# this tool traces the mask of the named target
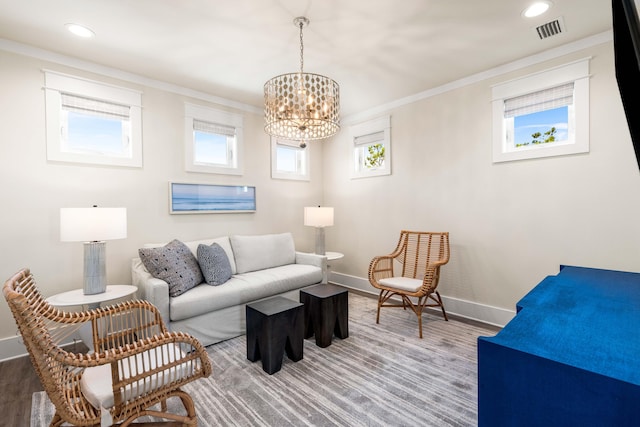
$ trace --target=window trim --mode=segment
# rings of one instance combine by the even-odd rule
[[[45,106],[46,128],[47,161],[55,161],[112,166],[133,167],[142,167],[142,111],[141,100],[142,92],[118,86],[108,84],[48,70],[43,70],[45,75]],[[130,108],[131,144],[131,156],[127,157],[73,152],[69,152],[63,149],[65,144],[61,137],[62,121],[61,123],[62,93],[89,98],[110,103],[126,105]]]
[[[492,150],[494,163],[537,158],[575,154],[589,152],[589,57],[547,70],[498,84],[492,87],[492,103],[493,125]],[[507,149],[506,144],[507,129],[505,127],[504,106],[505,100],[551,88],[560,86],[574,82],[574,98],[573,102],[574,118],[574,143],[536,146],[525,149],[515,151]]]
[[[354,179],[379,176],[391,175],[391,154],[392,150],[391,143],[391,115],[384,116],[369,120],[365,122],[351,126],[350,131],[351,144],[349,144],[351,164],[351,178]],[[364,169],[360,170],[356,168],[356,157],[357,139],[369,135],[375,134],[381,132],[384,134],[382,142],[385,148],[384,161],[384,167],[372,169]]]
[[[185,102],[185,134],[184,138],[185,142],[184,159],[185,170],[189,172],[211,173],[216,174],[239,175],[243,175],[243,115]],[[233,127],[235,130],[235,166],[220,166],[196,164],[194,161],[194,132],[193,121],[196,120],[212,123],[226,127]]]
[[[299,147],[299,143],[296,141],[290,141],[275,137],[271,137],[271,177],[274,179],[295,180],[302,181],[310,181],[310,148],[308,145],[304,148]],[[298,150],[304,153],[304,167],[305,173],[293,172],[282,172],[278,170],[277,163],[277,150],[278,146],[287,146]]]

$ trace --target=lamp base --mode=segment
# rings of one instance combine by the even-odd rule
[[[325,255],[325,238],[324,227],[316,227],[315,251],[316,254],[321,255]]]
[[[84,242],[84,271],[83,294],[90,295],[102,293],[106,291],[106,241],[98,241],[96,242]]]

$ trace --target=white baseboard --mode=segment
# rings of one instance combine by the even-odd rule
[[[28,355],[27,354],[26,346],[25,348],[21,335],[7,338],[0,339],[0,362],[20,357]]]
[[[515,310],[508,310],[451,297],[441,294],[447,313],[499,327],[504,327],[516,314]],[[377,296],[379,292],[371,285],[367,279],[335,272],[330,272],[329,280],[334,283],[356,290]]]
[[[9,360],[21,357],[28,356],[28,352],[23,342],[22,336],[16,335],[17,336],[0,339],[0,362]],[[83,341],[78,334],[74,334],[66,339],[70,341],[62,345],[63,346],[74,344],[72,343]]]

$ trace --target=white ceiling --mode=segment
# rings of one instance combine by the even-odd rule
[[[0,0],[0,38],[39,48],[260,107],[262,103],[264,82],[275,75],[297,71],[299,67],[299,32],[292,22],[296,16],[307,16],[311,22],[304,32],[304,71],[327,75],[340,83],[342,115],[363,111],[560,46],[611,30],[611,0],[554,0],[551,9],[539,18],[527,19],[520,14],[532,0],[64,0]],[[564,33],[542,40],[534,32],[535,27],[561,17],[564,22]],[[67,32],[63,24],[71,22],[85,24],[97,34],[94,39],[79,39]]]

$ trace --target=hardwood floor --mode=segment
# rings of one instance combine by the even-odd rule
[[[28,356],[23,357],[14,359],[0,363],[0,413],[3,417],[0,421],[0,425],[13,426],[29,426],[30,422],[31,404],[32,393],[44,390]]]
[[[0,363],[0,414],[3,414],[0,420],[0,426],[29,426],[30,422],[31,405],[32,393],[44,390],[29,358],[29,356],[19,358],[6,361]],[[480,324],[480,322],[462,318],[449,314],[449,317],[466,323],[475,324]],[[87,351],[86,347],[81,343],[75,345],[81,346],[74,351]],[[356,293],[365,295],[376,299],[373,295],[355,291]],[[495,326],[495,331],[498,332],[501,328]],[[351,288],[349,292],[354,292]]]
[[[0,414],[2,414],[0,421],[0,426],[10,426],[21,427],[30,425],[32,394],[38,391],[43,391],[44,389],[32,364],[31,360],[27,355],[16,359],[0,362]],[[74,346],[72,351],[79,352],[85,352],[89,349],[80,342],[70,346]]]

